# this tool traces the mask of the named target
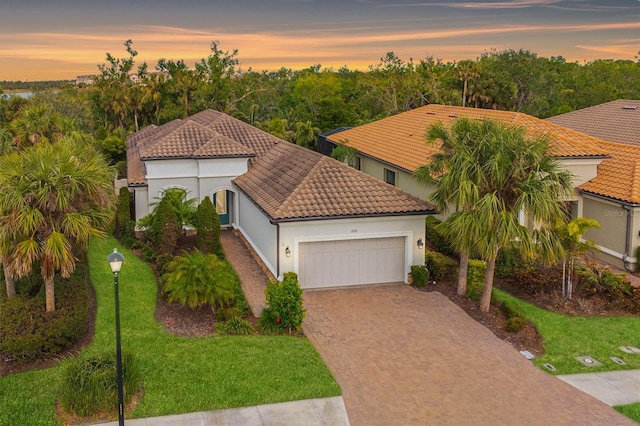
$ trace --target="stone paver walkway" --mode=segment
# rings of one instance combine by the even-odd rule
[[[227,259],[233,266],[240,278],[245,295],[255,317],[259,317],[262,311],[266,306],[266,301],[264,291],[266,290],[267,276],[253,257],[251,253],[240,238],[234,234],[232,230],[223,230],[221,233],[221,243]]]
[[[450,424],[469,425],[635,425],[633,421],[623,416],[602,402],[537,368],[508,344],[499,339],[441,294],[420,292],[404,284],[304,292],[307,315],[304,324],[304,331],[314,344],[341,386],[349,418],[353,425],[379,425]]]

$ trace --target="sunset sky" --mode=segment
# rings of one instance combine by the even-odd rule
[[[581,62],[597,59],[634,59],[640,49],[640,0],[630,0],[327,0],[0,0],[0,80],[37,80],[74,79],[77,75],[97,73],[97,64],[104,63],[106,51],[117,57],[125,57],[124,40],[131,39],[138,53],[137,64],[146,61],[153,70],[157,58],[184,59],[188,66],[209,55],[211,41],[218,40],[222,50],[238,49],[241,69],[272,70],[284,67],[298,69],[316,64],[336,69],[345,65],[352,69],[366,70],[369,65],[375,65],[386,52],[392,51],[404,60],[432,57],[446,61],[474,59],[487,50],[526,49],[545,57],[562,56],[568,60]]]

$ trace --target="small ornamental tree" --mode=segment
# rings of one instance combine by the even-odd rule
[[[221,230],[219,217],[210,197],[206,196],[198,206],[195,217],[195,224],[197,235],[196,245],[199,250],[206,254],[215,254],[220,257],[224,257],[220,242],[220,234]]]
[[[122,187],[119,192],[116,215],[116,225],[115,229],[116,235],[121,241],[128,242],[134,237],[134,221],[131,220],[130,210],[131,196],[130,192],[127,187]]]
[[[159,254],[173,254],[176,248],[178,238],[180,233],[180,229],[173,210],[168,199],[163,198],[157,207],[152,226],[152,234]]]

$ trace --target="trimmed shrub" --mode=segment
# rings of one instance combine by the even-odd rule
[[[56,311],[46,313],[44,299],[44,287],[41,280],[39,290],[35,297],[28,298],[28,293],[34,291],[33,283],[37,281],[33,277],[16,282],[16,287],[19,295],[15,297],[0,303],[0,310],[2,317],[0,324],[0,353],[6,358],[31,358],[58,353],[67,349],[76,341],[86,328],[89,312],[88,269],[86,265],[78,263],[74,272],[68,279],[63,279],[57,274],[55,278],[56,298]],[[23,292],[26,287],[30,289]]]
[[[281,325],[281,321],[282,320],[278,321],[279,317],[270,307],[266,307],[262,312],[259,318],[258,326],[263,333],[268,334],[279,334],[283,332]]]
[[[215,254],[224,259],[224,253],[221,246],[220,239],[221,228],[218,214],[210,198],[207,195],[198,206],[195,217],[195,226],[197,235],[196,242],[197,247],[201,252]]]
[[[426,239],[430,242],[435,250],[446,255],[455,255],[456,253],[448,239],[438,230],[437,226],[441,224],[442,222],[434,216],[427,216],[425,220],[425,235]]]
[[[501,249],[498,254],[496,261],[495,270],[495,276],[502,278],[507,278],[511,277],[516,269],[522,269],[525,267],[525,263],[522,259],[517,249]]]
[[[412,282],[414,287],[421,288],[425,287],[428,283],[429,276],[429,272],[424,265],[412,265],[411,268]]]
[[[514,316],[516,317],[509,318],[506,323],[505,326],[505,330],[508,332],[512,333],[516,333],[522,330],[525,326],[527,322],[524,318],[518,316]]]
[[[473,300],[479,300],[481,296],[484,284],[486,268],[486,262],[482,260],[470,259],[468,264],[467,279],[467,296]]]
[[[454,260],[438,252],[427,250],[425,250],[425,266],[429,272],[429,276],[438,281],[443,280],[454,280],[458,269],[458,263]]]
[[[77,358],[70,362],[63,371],[63,382],[59,393],[61,404],[68,413],[84,417],[92,416],[102,412],[117,410],[118,403],[117,388],[117,362],[115,353],[107,353],[84,358]],[[124,400],[125,407],[138,390],[140,382],[139,370],[135,362],[133,355],[127,352],[122,352],[122,361]]]
[[[178,238],[181,232],[181,230],[176,219],[176,217],[168,198],[163,198],[158,205],[153,224],[153,232],[155,239],[158,254],[166,254],[173,255],[176,249]]]
[[[131,206],[131,196],[130,191],[125,187],[120,188],[117,205],[115,233],[117,238],[129,247],[132,245],[134,237],[134,231],[135,223],[131,218],[130,212]]]
[[[273,281],[267,283],[267,288],[265,294],[269,312],[267,317],[263,309],[261,317],[265,316],[265,320],[271,320],[276,328],[290,333],[300,329],[307,311],[303,308],[302,295],[302,290],[299,284],[297,274],[292,272],[284,273],[283,282]]]
[[[243,319],[237,316],[234,316],[227,320],[227,321],[216,323],[215,328],[216,333],[220,334],[229,335],[248,335],[254,333],[255,331],[253,327],[250,323]]]

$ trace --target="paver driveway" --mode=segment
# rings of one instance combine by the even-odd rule
[[[508,344],[499,339],[441,294],[420,292],[404,284],[327,290],[305,291],[304,298],[307,314],[304,324],[304,331],[316,347],[341,386],[348,414],[353,425],[484,424],[499,425],[591,425],[636,424],[603,403],[535,367]]]

